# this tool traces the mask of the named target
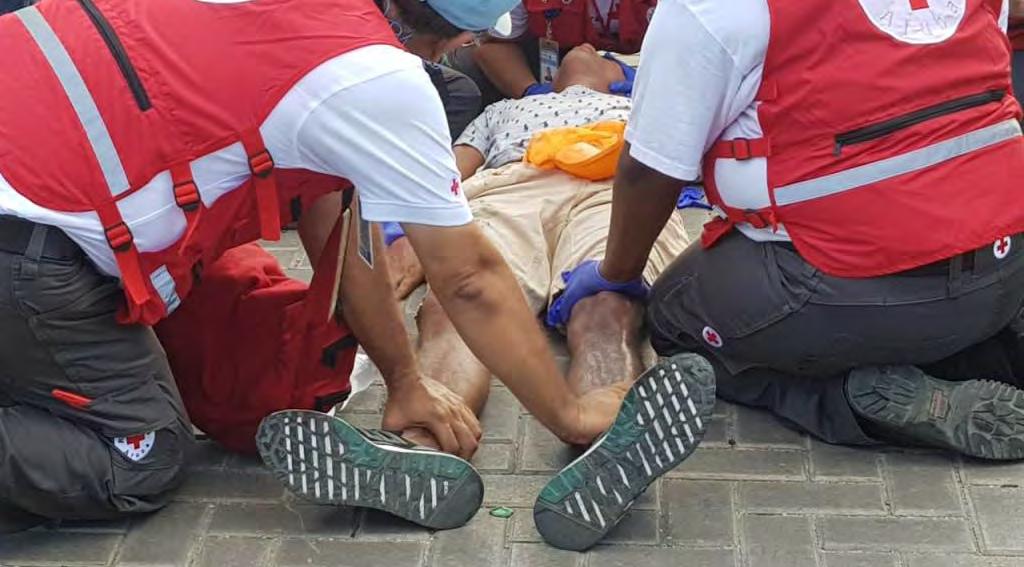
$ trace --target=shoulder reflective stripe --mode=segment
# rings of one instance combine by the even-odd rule
[[[167,315],[171,314],[180,305],[181,301],[176,291],[176,284],[166,265],[161,267],[151,273],[150,279],[154,287],[157,291],[166,307]]]
[[[984,128],[898,156],[818,178],[776,188],[774,192],[777,205],[784,206],[833,195],[930,167],[960,156],[1021,136],[1022,132],[1020,124],[1015,120],[1008,121]]]
[[[58,37],[36,7],[30,6],[15,13],[25,26],[46,58],[63,87],[85,131],[111,193],[116,196],[128,190],[129,184],[122,164],[103,119],[77,68]]]

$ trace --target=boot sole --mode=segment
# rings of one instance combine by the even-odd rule
[[[342,419],[311,411],[289,410],[273,414],[264,419],[257,434],[257,446],[264,462],[278,479],[301,498],[323,505],[350,506],[381,510],[428,528],[441,530],[459,527],[469,521],[480,508],[483,497],[483,480],[471,464],[455,456],[427,449],[405,448],[375,442]]]
[[[982,380],[950,382],[931,377],[920,371],[912,376],[896,376],[883,371],[864,378],[849,377],[848,382],[849,401],[857,413],[884,428],[890,429],[895,436],[922,445],[947,449],[973,457],[990,460],[1024,460],[1024,391],[1007,384]]]
[[[652,482],[681,463],[693,453],[705,434],[715,403],[714,371],[706,360],[694,354],[683,354],[668,359],[647,370],[634,384],[624,400],[614,425],[580,457],[561,470],[544,488],[535,503],[534,518],[539,533],[552,546],[567,550],[582,551],[593,546],[615,527]]]

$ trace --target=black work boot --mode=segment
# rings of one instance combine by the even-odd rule
[[[33,514],[4,501],[0,501],[0,536],[22,532],[46,523],[47,519],[41,516]]]
[[[871,434],[877,435],[883,442],[946,449],[974,457],[992,460],[1024,460],[1024,391],[1004,383],[982,380],[952,382],[937,379],[912,366],[865,367],[852,371],[846,381],[846,396],[855,413]]]

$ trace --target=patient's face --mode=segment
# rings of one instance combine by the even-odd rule
[[[618,64],[601,56],[594,47],[588,44],[583,44],[571,50],[564,58],[554,80],[554,89],[559,92],[573,85],[582,85],[601,92],[609,92],[608,85],[614,82],[624,80],[624,75]]]

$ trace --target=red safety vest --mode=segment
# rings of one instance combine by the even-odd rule
[[[1018,121],[1022,113],[1010,90],[1010,46],[998,20],[1003,0],[808,0],[800,2],[770,0],[771,30],[757,112],[763,138],[719,140],[705,156],[703,175],[710,201],[726,216],[707,224],[702,242],[708,247],[739,222],[761,228],[784,226],[802,258],[823,271],[839,277],[872,277],[904,271],[973,250],[1024,229],[1024,185],[1019,174],[1024,170],[1024,141]],[[770,206],[760,210],[742,210],[723,200],[722,195],[734,194],[740,176],[716,175],[716,165],[725,160],[746,160],[765,157]]]
[[[524,0],[524,5],[528,13],[528,22],[531,33],[540,38],[546,37],[557,41],[562,48],[573,47],[589,42],[597,49],[629,54],[639,52],[649,23],[657,4],[657,0],[618,0],[606,18],[602,18],[594,0]],[[617,32],[612,32],[613,24],[617,24]]]
[[[0,171],[15,190],[40,207],[61,212],[96,212],[114,251],[128,301],[121,322],[156,323],[187,297],[198,271],[232,247],[261,238],[279,239],[283,212],[350,185],[345,180],[312,172],[276,170],[258,128],[293,85],[313,69],[338,55],[372,44],[398,45],[389,26],[372,0],[254,0],[243,3],[216,4],[185,0],[79,0],[75,2],[48,0],[0,19],[0,82],[17,88],[0,88]],[[124,200],[166,171],[173,181],[173,198],[184,214],[186,229],[178,241],[160,251],[140,253],[121,215]],[[235,189],[204,205],[194,183],[191,162],[239,142],[248,156],[250,175]]]

